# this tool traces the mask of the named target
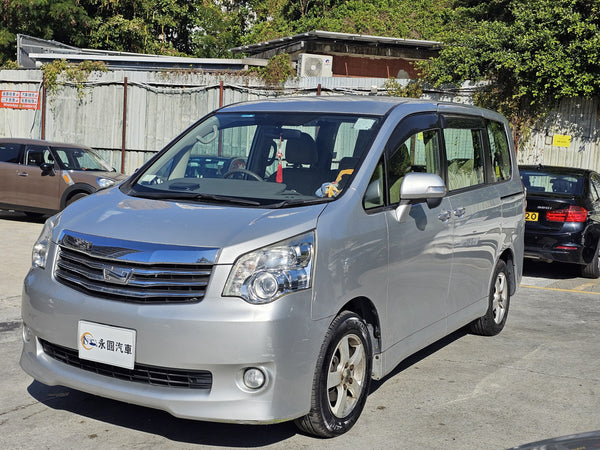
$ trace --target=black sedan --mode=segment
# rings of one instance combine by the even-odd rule
[[[538,166],[519,166],[521,177],[527,192],[527,198],[525,236],[525,257],[549,261],[577,264],[581,266],[581,275],[588,278],[598,278],[600,274],[599,249],[600,225],[600,174],[590,170],[540,165]]]

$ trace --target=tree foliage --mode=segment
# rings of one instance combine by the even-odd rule
[[[493,2],[472,0],[461,0],[449,20],[455,25],[447,29],[472,29],[469,33],[446,32],[443,36],[445,46],[439,57],[424,67],[430,80],[439,85],[461,82],[467,80],[488,82],[486,88],[481,90],[477,98],[480,103],[497,109],[504,113],[518,129],[526,128],[539,119],[562,98],[580,96],[588,97],[600,94],[600,26],[600,1],[592,0],[497,0]]]

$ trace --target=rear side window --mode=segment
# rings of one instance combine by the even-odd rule
[[[511,164],[508,141],[503,124],[499,123],[500,122],[489,121],[487,125],[487,131],[490,144],[491,154],[490,152],[492,172],[492,181],[497,182],[509,180],[511,176]]]
[[[0,162],[13,163],[19,163],[20,144],[10,144],[0,144]]]

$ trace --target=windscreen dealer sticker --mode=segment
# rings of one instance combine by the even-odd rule
[[[136,330],[115,327],[83,321],[79,321],[78,326],[78,350],[80,358],[130,369],[134,369],[135,357]]]

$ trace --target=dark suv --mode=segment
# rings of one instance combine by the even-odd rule
[[[88,147],[77,145],[51,142],[42,140],[11,138],[0,138],[0,208],[22,211],[29,213],[48,214],[61,210],[69,204],[100,189],[107,188],[127,177],[118,173]]]

